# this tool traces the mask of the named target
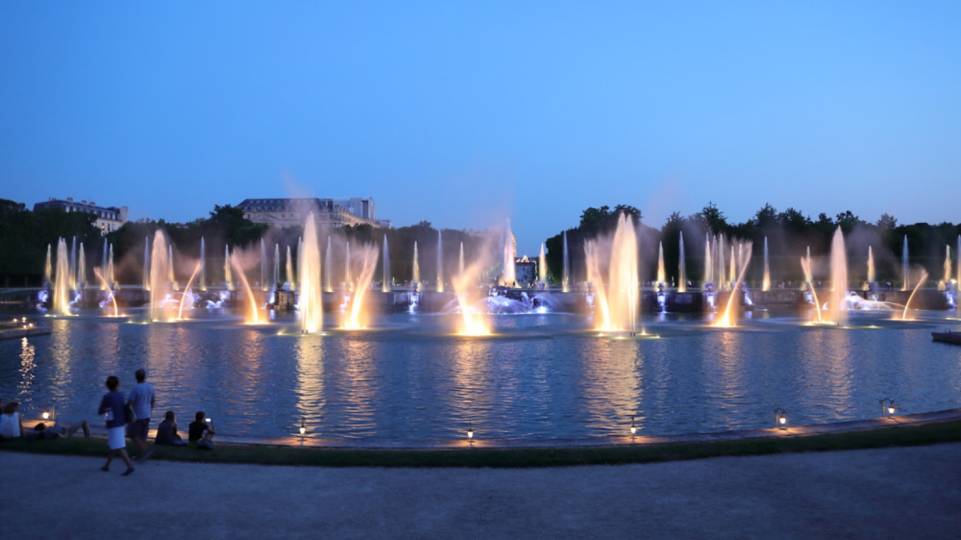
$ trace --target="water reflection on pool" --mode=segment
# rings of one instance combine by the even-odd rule
[[[462,438],[469,424],[480,439],[507,445],[609,442],[625,435],[633,417],[640,434],[673,434],[767,427],[777,406],[787,409],[792,423],[820,423],[878,416],[880,398],[895,399],[904,413],[961,407],[961,348],[931,343],[930,330],[944,326],[943,315],[928,313],[926,323],[895,323],[867,315],[856,315],[849,330],[800,326],[795,318],[757,318],[734,330],[711,330],[699,321],[649,320],[647,326],[659,339],[599,337],[583,317],[558,315],[496,317],[497,337],[476,339],[449,336],[442,317],[396,315],[384,318],[378,330],[354,333],[331,331],[323,335],[281,335],[282,325],[248,327],[224,320],[146,325],[89,317],[50,320],[52,335],[0,342],[0,398],[20,400],[27,415],[54,407],[61,419],[93,418],[106,375],[117,374],[128,389],[135,369],[145,366],[158,392],[156,419],[167,409],[176,410],[182,430],[200,408],[213,418],[219,433],[242,437],[285,437],[295,434],[302,420],[310,437],[332,444],[374,446],[440,446]]]

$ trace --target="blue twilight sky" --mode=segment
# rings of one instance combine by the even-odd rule
[[[444,227],[481,228],[511,215],[522,251],[533,253],[541,239],[573,224],[588,205],[626,203],[641,207],[647,221],[659,226],[670,211],[695,212],[712,199],[733,219],[744,220],[764,203],[834,214],[847,208],[872,221],[887,210],[903,221],[961,220],[961,1],[781,1],[753,2],[349,2],[0,2],[0,196],[33,204],[50,196],[70,196],[130,207],[132,216],[185,220],[205,215],[215,203],[236,203],[244,198],[298,195],[375,197],[379,216],[404,226],[424,218]]]

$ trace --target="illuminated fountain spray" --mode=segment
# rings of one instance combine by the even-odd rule
[[[200,245],[200,256],[199,260],[200,270],[200,291],[207,291],[206,270],[206,251],[205,240],[204,236],[201,236]]]
[[[326,268],[326,272],[324,272],[325,287],[324,287],[327,292],[333,292],[333,278],[332,273],[333,265],[333,258],[331,236],[328,235],[324,260],[324,268]]]
[[[902,277],[903,281],[901,291],[907,291],[910,287],[910,280],[909,276],[910,272],[909,263],[909,252],[907,235],[905,234],[903,238],[902,251]]]
[[[708,284],[714,282],[714,272],[713,253],[710,233],[705,234],[704,255],[704,272],[702,288]]]
[[[820,324],[824,322],[822,317],[821,308],[813,282],[813,277],[812,262],[810,257],[801,257],[800,262],[806,283],[811,293],[815,309],[814,308],[815,316],[813,322]]]
[[[252,290],[243,268],[235,251],[230,257],[229,261],[231,266],[236,272],[241,287],[247,297],[248,307],[248,314],[245,321],[248,324],[259,324],[261,321],[260,310],[258,309],[257,300]]]
[[[736,280],[736,276],[738,275],[738,263],[737,259],[739,255],[736,251],[735,243],[733,240],[730,244],[729,268],[727,277],[729,282],[729,286],[733,291]]]
[[[280,252],[279,243],[275,243],[274,255],[273,260],[273,268],[272,281],[269,288],[273,288],[277,286],[277,284],[281,283],[280,278]]]
[[[57,250],[55,280],[53,287],[53,296],[52,307],[55,314],[64,315],[71,315],[70,306],[70,292],[72,289],[71,285],[70,268],[68,250],[65,239],[61,237],[58,241]]]
[[[742,283],[752,255],[752,243],[748,241],[739,242],[732,240],[730,245],[731,249],[731,265],[732,273],[735,268],[739,267],[740,269],[736,276],[732,276],[733,283],[724,309],[711,325],[712,327],[727,328],[732,328],[737,326],[737,309],[741,302],[741,297],[744,295],[739,293]],[[735,258],[739,259],[735,263]]]
[[[768,239],[765,235],[763,246],[763,268],[762,291],[769,291],[771,288],[771,281],[769,261]]]
[[[462,240],[459,246],[459,273],[464,275],[465,270],[465,266],[464,245]],[[959,246],[961,246],[961,237],[959,237]],[[959,270],[961,270],[961,263],[959,263]]]
[[[349,291],[353,289],[352,267],[352,262],[350,244],[347,240],[345,250],[345,265],[344,274],[345,272],[344,284],[345,290]]]
[[[286,245],[286,264],[285,266],[286,280],[289,284],[291,290],[295,290],[297,281],[296,277],[293,270],[293,264],[290,245]],[[303,241],[301,238],[298,254],[302,254],[302,245]]]
[[[684,294],[687,290],[687,281],[685,249],[683,231],[681,231],[679,235],[679,250],[678,273],[678,284],[677,291]]]
[[[44,285],[52,285],[53,274],[51,245],[48,243],[46,252],[46,256],[44,266]]]
[[[943,264],[944,274],[943,281],[943,285],[945,288],[949,285],[952,278],[952,269],[951,248],[949,244],[945,246],[945,259]]]
[[[267,278],[267,255],[265,242],[262,237],[260,240],[260,284],[262,291],[268,291]]]
[[[464,268],[450,280],[458,304],[459,316],[456,331],[458,335],[467,336],[486,336],[492,333],[489,320],[485,312],[477,308],[476,304],[480,301],[478,288],[476,286],[484,265],[482,260],[475,260],[468,266]],[[461,260],[463,263],[463,243],[461,243]]]
[[[547,284],[547,273],[546,250],[546,245],[542,242],[540,249],[538,261],[538,278],[541,284]]]
[[[929,277],[927,271],[922,269],[920,278],[910,294],[902,312],[900,320],[905,321],[916,320],[909,312],[911,304],[917,292],[923,285]]]
[[[382,249],[382,292],[387,293],[391,292],[391,277],[389,261],[389,252],[387,235],[384,234]]]
[[[71,240],[70,256],[69,261],[69,280],[71,290],[76,290],[77,286],[77,241],[76,236],[73,236]]]
[[[590,241],[585,243],[585,255],[588,277],[592,287],[599,317],[595,326],[598,331],[637,333],[641,296],[638,267],[638,250],[636,234],[632,218],[623,212],[618,218],[617,226],[613,237],[609,243],[609,253],[605,253],[600,241]],[[602,261],[608,261],[606,280],[603,274]]]
[[[715,261],[717,265],[717,270],[715,274],[716,280],[716,287],[719,291],[727,288],[728,282],[726,275],[727,271],[725,255],[726,246],[724,234],[719,234],[715,240],[715,247],[717,254]]]
[[[110,286],[114,287],[116,284],[115,265],[114,258],[114,248],[112,242],[109,246],[109,252],[107,268],[106,278]]]
[[[365,308],[365,301],[375,272],[378,255],[376,245],[361,245],[359,249],[360,270],[350,298],[341,328],[345,330],[358,330],[367,328],[369,320],[369,314]]]
[[[193,307],[194,299],[195,298],[192,289],[193,283],[199,274],[202,274],[203,265],[199,260],[187,283],[182,294],[179,302],[177,320],[185,320],[183,315],[185,304],[190,303],[191,308]]]
[[[846,300],[848,293],[848,274],[846,252],[844,237],[841,228],[837,227],[832,239],[830,259],[831,282],[828,309],[829,321],[841,326],[847,319]]]
[[[876,280],[875,267],[875,263],[873,253],[873,249],[870,244],[868,248],[867,262],[866,281],[865,286],[865,290],[869,290]]]
[[[108,243],[105,238],[102,243],[101,256],[101,260],[99,268],[101,269],[101,276],[105,278],[104,273],[107,267],[108,261]]]
[[[234,290],[234,285],[232,277],[232,269],[230,249],[229,245],[225,245],[224,271],[225,281],[225,286],[229,292]]]
[[[85,251],[83,242],[80,242],[78,257],[77,276],[77,289],[80,290],[84,288],[86,284],[86,270]]]
[[[150,294],[149,315],[150,321],[163,321],[172,318],[165,308],[170,299],[170,291],[173,283],[171,279],[172,272],[166,238],[163,232],[159,229],[155,231],[150,258],[151,263],[150,270]]]
[[[144,251],[142,272],[143,276],[143,282],[142,286],[145,291],[149,291],[151,282],[150,273],[150,269],[151,263],[150,259],[151,249],[149,237],[145,236],[144,243]]]
[[[179,286],[176,280],[173,254],[172,243],[168,243],[167,248],[167,273],[171,288],[175,291],[179,290]]]
[[[659,287],[666,287],[666,272],[664,258],[663,247],[662,242],[659,242],[658,251],[657,275],[656,284]]]
[[[304,229],[304,237],[298,252],[299,282],[298,300],[297,308],[302,333],[317,333],[322,329],[323,321],[323,296],[321,288],[321,259],[319,243],[315,220],[313,213],[309,213],[306,219]],[[330,273],[330,267],[326,270]]]
[[[570,264],[568,244],[567,231],[563,231],[562,260],[562,292],[570,292]]]
[[[438,229],[436,262],[437,274],[436,292],[440,293],[444,292],[443,249],[442,234],[441,230]]]
[[[516,255],[516,241],[510,226],[510,222],[508,219],[503,236],[502,255],[502,271],[500,281],[500,285],[511,287],[516,285],[515,261]]]
[[[101,305],[101,308],[105,308],[108,301],[112,306],[112,317],[120,317],[119,308],[115,298],[114,293],[111,289],[106,279],[99,269],[95,267],[93,270],[95,275],[101,283],[101,290],[105,292],[107,297]]]
[[[415,239],[413,247],[412,275],[412,284],[415,289],[417,289],[421,280],[419,260],[418,245],[417,241]]]

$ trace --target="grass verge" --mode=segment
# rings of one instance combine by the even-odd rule
[[[961,420],[937,423],[879,428],[870,430],[818,435],[697,442],[686,442],[587,447],[529,448],[417,449],[361,449],[229,444],[222,444],[210,451],[187,448],[158,448],[152,459],[206,463],[234,463],[276,465],[344,467],[355,466],[398,467],[495,467],[502,468],[644,463],[726,456],[741,456],[799,452],[843,450],[919,445],[961,441]],[[70,438],[44,441],[8,440],[0,442],[0,450],[83,456],[105,456],[105,441],[101,439]]]

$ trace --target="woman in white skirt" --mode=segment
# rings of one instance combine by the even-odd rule
[[[125,449],[126,422],[125,399],[123,394],[118,391],[119,379],[111,374],[106,381],[107,392],[103,397],[97,414],[105,415],[108,434],[108,448],[107,461],[101,469],[107,472],[115,455],[119,456],[127,466],[127,470],[122,475],[127,476],[134,472],[134,468]]]

